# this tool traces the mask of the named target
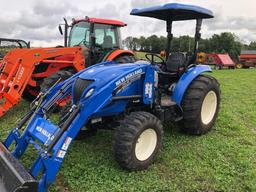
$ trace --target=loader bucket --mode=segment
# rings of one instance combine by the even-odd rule
[[[8,150],[4,145],[4,144],[0,142],[0,191],[3,192],[36,192],[37,190],[38,183],[27,171],[19,162]]]

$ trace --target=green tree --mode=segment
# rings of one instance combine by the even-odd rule
[[[228,53],[234,60],[238,60],[241,51],[242,45],[239,41],[237,37],[232,33],[226,32],[219,34],[214,34],[209,40],[209,44],[210,48],[209,50],[210,52],[223,53]]]
[[[211,38],[207,39],[201,39],[199,43],[199,51],[209,53],[213,52],[218,53],[228,53],[234,60],[238,60],[242,48],[245,49],[256,49],[256,42],[252,42],[248,45],[243,45],[236,36],[235,34],[226,32],[219,34],[214,34]],[[159,53],[161,51],[166,49],[166,41],[167,41],[166,37],[153,35],[149,37],[142,36],[138,38],[131,37],[127,37],[123,42],[126,47],[131,50],[147,52],[155,53]],[[193,51],[194,45],[194,38],[187,36],[182,36],[178,37],[174,37],[172,43],[171,48],[171,52],[184,52]]]
[[[125,38],[123,41],[124,46],[130,50],[132,50],[133,46],[133,37],[129,36],[130,37]]]
[[[148,42],[150,46],[149,52],[150,51],[152,53],[159,53],[161,50],[159,39],[156,35],[151,35],[153,36],[148,37]]]
[[[132,50],[137,51],[140,49],[140,42],[138,38],[133,38],[132,43]]]
[[[247,49],[252,50],[256,50],[256,41],[252,41],[254,42],[251,42],[247,48]]]

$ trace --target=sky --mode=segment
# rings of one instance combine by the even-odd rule
[[[70,22],[72,18],[82,18],[86,16],[121,20],[129,25],[121,30],[123,39],[128,36],[138,37],[142,35],[149,36],[153,34],[160,35],[166,35],[165,22],[156,19],[131,16],[129,14],[132,8],[140,8],[149,6],[160,5],[167,3],[183,3],[202,6],[213,11],[215,18],[203,21],[202,37],[207,38],[216,33],[218,34],[226,31],[235,33],[243,43],[248,43],[251,41],[256,41],[256,21],[255,0],[242,0],[242,1],[228,0],[153,0],[76,0],[0,0],[0,6],[1,10],[0,19],[0,37],[11,38],[20,38],[31,42],[32,46],[53,46],[63,44],[63,37],[59,34],[58,25],[63,22],[63,17],[67,17]],[[176,22],[173,27],[175,36],[186,35],[194,35],[195,22],[191,21],[185,22]]]

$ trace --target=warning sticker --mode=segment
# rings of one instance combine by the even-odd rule
[[[57,156],[59,158],[64,158],[66,154],[66,151],[60,150],[59,149]]]
[[[67,137],[62,147],[62,150],[67,150],[72,140],[72,138],[71,137]]]

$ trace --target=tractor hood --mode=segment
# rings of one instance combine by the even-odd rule
[[[144,66],[144,67],[148,65],[146,61],[145,64],[135,64],[137,63],[129,64],[115,64],[97,65],[87,70],[80,75],[79,78],[88,80],[97,81],[98,85],[99,86],[103,85],[115,79],[118,79],[118,77],[121,77],[128,73],[140,68]]]
[[[146,72],[147,66],[149,66],[147,62],[143,63],[123,64],[108,63],[95,65],[87,69],[83,72],[77,77],[73,86],[73,100],[75,104],[82,98],[88,98],[90,95],[99,93],[104,89],[108,89],[112,91],[116,90],[122,87],[123,84],[134,81]]]

